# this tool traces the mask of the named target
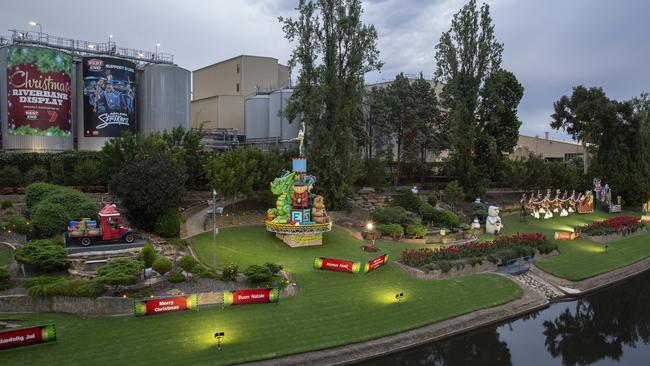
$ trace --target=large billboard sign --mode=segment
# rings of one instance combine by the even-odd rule
[[[338,259],[323,257],[318,257],[313,259],[313,265],[315,269],[319,269],[326,270],[343,272],[354,273],[358,273],[361,268],[361,263]]]
[[[135,133],[136,115],[136,97],[135,64],[129,61],[105,57],[87,57],[83,59],[84,105],[84,137],[119,137],[124,131],[129,130]]]
[[[198,300],[196,295],[191,295],[189,296],[166,297],[155,299],[147,299],[134,302],[134,312],[136,316],[156,315],[159,314],[188,310],[198,310]]]
[[[224,293],[224,304],[229,305],[238,304],[236,305],[245,304],[264,303],[279,302],[279,290],[276,288],[258,288],[256,289],[251,289],[232,291],[234,292],[226,291]]]
[[[367,262],[364,267],[364,272],[370,272],[375,270],[387,264],[388,260],[388,256],[387,254],[383,254]]]
[[[56,332],[54,324],[20,329],[14,329],[0,332],[0,349],[4,349],[40,343],[56,341]]]
[[[72,135],[71,92],[72,56],[66,53],[48,48],[20,46],[9,46],[7,50],[7,69],[8,119],[7,134],[12,135],[21,135],[67,137]]]

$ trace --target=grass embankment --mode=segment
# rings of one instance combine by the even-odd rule
[[[545,271],[559,277],[574,281],[579,281],[635,263],[650,256],[650,234],[644,234],[609,243],[606,251],[604,245],[582,238],[571,241],[558,241],[561,254],[557,256],[536,261],[535,265]],[[540,232],[546,235],[553,241],[555,231],[565,231],[597,221],[625,214],[609,214],[602,212],[595,212],[590,214],[572,214],[571,216],[562,218],[558,217],[547,220],[539,220],[529,217],[528,223],[521,223],[519,215],[513,215],[503,218],[505,233],[509,234],[519,232]]]
[[[3,268],[7,266],[13,260],[13,256],[12,252],[7,249],[3,247],[0,247],[0,268]]]
[[[261,226],[222,229],[217,237],[218,268],[230,261],[237,263],[242,271],[247,265],[278,262],[294,275],[301,291],[298,296],[283,299],[278,303],[201,309],[197,312],[177,313],[146,318],[120,317],[85,318],[67,315],[49,314],[13,316],[33,323],[56,322],[58,343],[3,351],[2,358],[5,363],[87,365],[101,365],[118,363],[144,365],[177,364],[227,364],[274,357],[361,341],[403,331],[480,309],[497,305],[519,298],[523,291],[507,278],[492,274],[476,275],[451,280],[423,281],[412,278],[392,264],[368,274],[351,274],[312,270],[312,259],[316,256],[327,256],[364,262],[382,252],[388,252],[392,260],[398,258],[401,250],[418,245],[381,242],[376,243],[383,250],[378,253],[364,253],[358,247],[363,243],[354,239],[344,229],[336,228],[325,236],[323,247],[290,249]],[[196,250],[207,264],[212,260],[212,235],[206,232],[193,240]],[[217,352],[213,335],[215,331],[224,331],[226,335],[223,349]],[[404,292],[404,300],[398,304],[394,297],[397,292]]]

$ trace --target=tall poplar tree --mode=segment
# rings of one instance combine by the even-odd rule
[[[444,112],[444,118],[450,144],[450,158],[448,166],[451,173],[456,176],[459,183],[470,197],[482,195],[488,182],[488,177],[481,167],[476,166],[476,141],[481,132],[477,117],[481,100],[481,90],[492,74],[500,69],[503,45],[496,40],[488,4],[483,4],[479,10],[475,0],[471,1],[453,16],[451,28],[443,33],[437,45],[435,58],[437,63],[436,80],[444,84],[444,89],[440,98]]]
[[[307,128],[305,136],[306,156],[310,165],[309,170],[319,178],[318,190],[325,198],[328,205],[335,208],[342,207],[353,183],[359,174],[361,152],[358,146],[365,134],[363,123],[362,102],[364,94],[364,73],[382,68],[377,47],[377,33],[374,26],[364,24],[361,19],[362,9],[361,0],[300,0],[297,9],[299,13],[299,18],[280,18],[286,38],[296,44],[289,63],[292,68],[300,66],[297,84],[285,110],[287,117],[291,120],[301,117]]]

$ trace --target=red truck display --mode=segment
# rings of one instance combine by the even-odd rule
[[[84,219],[71,221],[65,236],[66,242],[71,241],[77,241],[84,246],[88,246],[94,242],[99,241],[120,241],[128,243],[134,243],[137,233],[130,229],[121,225],[121,216],[114,204],[107,204],[98,213],[99,220]]]

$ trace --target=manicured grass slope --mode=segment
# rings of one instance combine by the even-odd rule
[[[537,267],[556,276],[575,281],[586,279],[639,261],[650,256],[650,234],[645,234],[620,240],[608,244],[608,248],[605,253],[604,245],[581,238],[571,241],[558,241],[561,255],[541,260],[535,262]],[[555,218],[547,220],[537,220],[529,218],[528,223],[521,223],[518,215],[509,216],[504,218],[505,232],[509,234],[520,232],[542,232],[552,239],[555,231],[561,231],[580,226],[596,221],[618,216],[623,214],[608,214],[601,212],[596,212],[591,214],[574,214],[565,218]]]
[[[365,340],[402,331],[483,308],[508,302],[521,296],[522,290],[506,278],[491,274],[469,276],[458,279],[441,281],[422,281],[411,278],[392,264],[371,274],[350,274],[312,270],[313,256],[328,256],[364,261],[377,255],[362,252],[359,248],[362,242],[355,240],[345,230],[337,228],[326,236],[324,246],[319,248],[290,249],[260,226],[220,230],[218,237],[218,267],[229,261],[235,261],[242,269],[251,264],[261,264],[267,261],[281,262],[293,274],[300,287],[300,295],[282,300],[278,303],[201,309],[197,312],[170,314],[140,319],[129,317],[83,319],[75,316],[53,315],[20,315],[34,323],[53,321],[57,324],[58,344],[3,351],[2,358],[9,364],[21,362],[32,364],[99,365],[118,363],[144,365],[177,364],[225,364],[278,356]],[[206,262],[211,262],[211,234],[205,234],[195,239],[195,247]],[[417,245],[378,242],[378,246],[395,259],[404,248]],[[223,351],[216,351],[213,335],[216,330],[224,331],[226,335]],[[396,304],[393,296],[398,292],[405,292],[403,303]]]
[[[13,255],[9,250],[4,248],[5,247],[0,247],[0,268],[3,268],[9,264],[12,260],[13,259]]]

